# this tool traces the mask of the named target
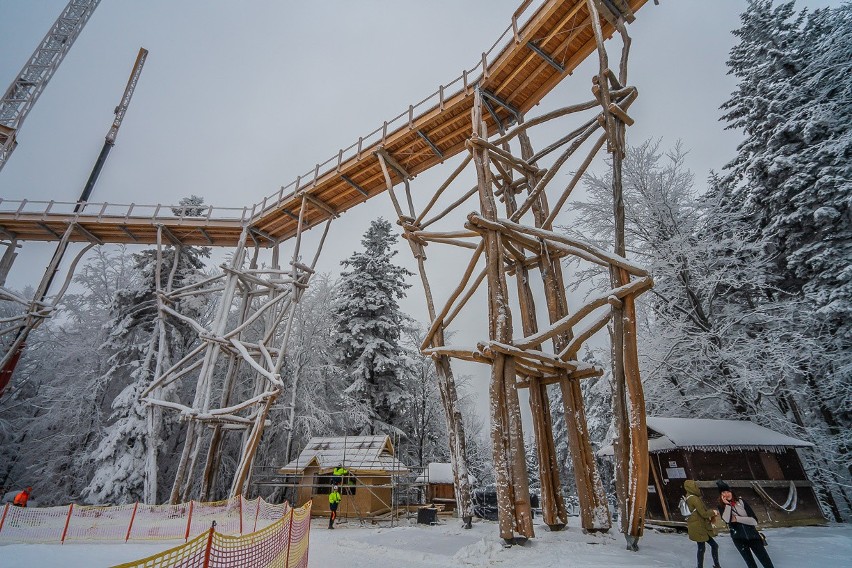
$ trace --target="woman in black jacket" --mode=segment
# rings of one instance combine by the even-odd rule
[[[744,559],[749,568],[757,568],[755,556],[764,568],[775,568],[766,550],[757,528],[756,516],[750,506],[742,499],[735,496],[728,485],[720,479],[717,483],[720,493],[720,501],[724,507],[721,517],[729,526],[732,541]]]

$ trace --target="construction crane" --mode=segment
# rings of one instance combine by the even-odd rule
[[[0,171],[2,169],[17,145],[16,135],[33,106],[96,8],[101,0],[71,0],[49,30],[42,41],[6,91],[0,103]]]
[[[123,96],[120,103],[114,110],[115,117],[112,125],[105,138],[104,145],[77,204],[74,211],[78,212],[88,200],[102,169],[109,152],[114,145],[117,134],[137,84],[148,53],[145,48],[140,48]]]
[[[137,57],[120,103],[114,110],[114,120],[105,138],[104,145],[78,201],[75,206],[74,212],[81,211],[90,196],[108,155],[115,142],[119,128],[125,115],[137,84],[148,53],[146,49],[140,48]],[[20,317],[20,325],[11,344],[0,362],[0,398],[11,380],[18,362],[23,352],[28,335],[34,329],[43,321],[44,317],[31,317],[27,316]],[[46,297],[69,244],[70,233],[75,227],[73,223],[59,242],[31,303],[30,312],[35,313],[44,310]],[[16,244],[13,240],[9,245],[9,250],[13,250]]]

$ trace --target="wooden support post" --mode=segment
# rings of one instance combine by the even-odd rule
[[[566,378],[559,382],[562,395],[570,453],[572,459],[580,506],[581,525],[586,530],[607,530],[610,525],[608,508],[601,481],[598,475],[593,452],[587,431],[582,395],[579,384]],[[561,266],[558,259],[543,260],[540,265],[549,317],[551,325],[566,316],[568,311]],[[554,350],[558,353],[570,342],[572,335],[570,329],[553,337]],[[543,223],[544,210],[540,209],[536,213],[537,220]]]
[[[472,528],[472,503],[464,428],[455,379],[453,374],[449,357],[444,354],[433,357],[443,409],[447,423],[451,463],[457,507],[465,528]],[[423,341],[437,347],[444,346],[444,332],[445,324],[437,317],[431,288],[425,268],[425,253],[423,245],[408,237],[412,253],[417,261],[428,312],[432,323],[430,333],[431,339],[427,338]],[[462,168],[457,168],[448,181],[444,183],[427,206],[426,211],[434,203],[439,195],[460,172]],[[417,221],[407,224],[402,216],[398,218],[406,231],[406,237],[411,236],[407,229],[413,225],[416,229]],[[470,266],[467,272],[468,278],[474,267]],[[469,158],[463,162],[462,167],[470,162]],[[476,258],[481,248],[477,247]],[[449,300],[448,307],[453,302]],[[422,212],[418,218],[422,218]]]
[[[189,487],[187,471],[189,467],[190,459],[200,441],[199,438],[203,432],[202,427],[194,420],[188,423],[186,438],[169,500],[170,504],[176,504],[181,501],[181,494],[187,492]],[[209,408],[210,394],[212,386],[212,376],[222,345],[216,341],[208,341],[197,385],[192,407],[206,413]],[[222,294],[212,329],[212,337],[221,337],[225,331],[238,281],[237,272],[230,272],[226,278],[225,289]],[[241,234],[239,242],[231,261],[231,267],[236,270],[242,267],[246,253],[246,242],[248,234],[248,228],[244,228]]]
[[[192,518],[193,511],[194,505],[194,501],[190,501],[189,506],[188,517],[185,532],[185,542],[187,541],[190,534]],[[212,532],[212,527],[211,530]]]
[[[245,482],[253,464],[253,460],[263,432],[266,419],[270,408],[274,402],[276,396],[269,396],[262,410],[258,415],[256,419],[236,472],[231,490],[231,495],[239,495],[243,493],[245,489]]]
[[[534,538],[520,414],[516,382],[514,358],[498,352],[492,363],[490,390],[491,404],[491,431],[493,447],[500,530],[501,537],[510,541],[514,540],[516,531],[523,538]],[[487,273],[489,304],[489,338],[507,344],[511,342],[512,324],[503,258],[504,254],[499,234],[494,231],[486,231],[483,236]],[[487,149],[475,145],[471,150],[477,174],[482,216],[488,220],[497,221],[496,201],[493,194],[488,153]],[[473,137],[487,137],[487,129],[482,114],[482,93],[476,89],[473,112]]]
[[[67,534],[73,510],[74,504],[70,504],[63,531],[61,538],[61,544],[64,544]]]
[[[12,238],[6,249],[0,262],[0,286],[4,286],[10,270],[17,255],[16,249],[19,246],[16,239]]]
[[[126,534],[125,542],[128,542],[130,536],[137,511],[139,502],[135,501],[134,507],[128,527]]]
[[[2,529],[11,504],[10,503],[6,503],[4,507],[2,518],[0,518],[0,532],[2,532]]]
[[[628,294],[621,307],[613,305],[612,362],[614,389],[613,411],[616,430],[613,440],[616,484],[621,514],[621,529],[625,536],[629,549],[638,550],[638,541],[642,534],[647,496],[648,462],[644,401],[636,353],[635,308],[633,297]],[[614,250],[620,257],[625,257],[625,227],[622,177],[625,137],[625,118],[611,108],[610,82],[618,88],[627,84],[627,60],[630,43],[622,17],[618,16],[613,23],[622,36],[623,44],[618,81],[609,68],[596,0],[586,0],[589,11],[599,59],[599,74],[596,78],[597,94],[602,109],[609,151],[612,155],[612,180],[614,224]],[[611,280],[614,288],[629,284],[631,277],[623,270],[612,267]]]
[[[560,530],[567,525],[567,512],[561,492],[561,486],[556,455],[547,387],[537,377],[530,377],[529,400],[539,466],[539,473],[541,492],[541,506],[543,519],[551,530]],[[524,265],[519,265],[515,274],[522,326],[525,337],[534,334],[538,331],[535,303],[531,287],[529,271]],[[504,199],[508,217],[512,216],[517,209],[516,199],[512,192],[505,192]],[[539,177],[538,172],[531,172],[528,186],[534,186]],[[541,209],[541,202],[536,200],[536,208]],[[505,150],[508,154],[508,143]]]

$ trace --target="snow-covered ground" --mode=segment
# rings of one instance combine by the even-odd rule
[[[500,566],[515,568],[563,568],[567,567],[636,568],[656,567],[695,568],[695,545],[683,534],[665,534],[649,531],[641,542],[639,552],[625,551],[621,535],[585,535],[576,528],[556,533],[548,532],[544,526],[536,526],[537,537],[523,546],[503,548],[494,522],[476,522],[472,530],[463,530],[455,519],[443,521],[437,526],[358,527],[357,522],[349,522],[332,531],[326,528],[327,521],[317,518],[312,526],[309,565],[313,568],[339,567],[350,568],[383,568],[387,566],[404,566],[408,568],[462,568]],[[58,566],[62,568],[97,568],[145,557],[176,545],[162,542],[139,544],[0,545],[0,568],[34,568]],[[766,531],[769,542],[769,551],[776,568],[852,568],[852,527],[840,525],[825,527],[770,529]],[[721,565],[725,568],[741,568],[745,564],[726,535],[719,538]],[[708,549],[705,566],[711,566]]]

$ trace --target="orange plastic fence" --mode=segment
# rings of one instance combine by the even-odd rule
[[[241,536],[230,536],[219,533],[212,528],[189,541],[185,544],[137,561],[119,565],[112,568],[232,568],[241,567],[264,568],[307,568],[308,558],[311,502],[297,509],[290,509],[287,515],[270,525],[255,532]]]
[[[110,507],[72,505],[46,508],[21,508],[7,504],[0,514],[0,543],[22,542],[27,543],[42,543],[74,541],[106,541],[187,539],[208,531],[213,520],[217,522],[217,530],[226,535],[238,535],[252,532],[268,526],[284,517],[291,510],[288,504],[270,504],[259,498],[252,500],[237,497],[229,500],[209,503],[193,502],[175,505],[155,505],[133,504]]]

